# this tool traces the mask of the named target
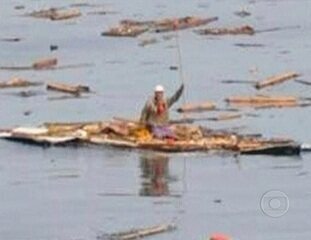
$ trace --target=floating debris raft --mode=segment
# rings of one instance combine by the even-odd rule
[[[301,75],[296,72],[291,71],[289,72],[284,73],[274,76],[270,77],[262,81],[260,81],[255,84],[255,88],[257,89],[261,89],[267,87],[282,83],[289,80],[296,78],[300,76]]]
[[[33,82],[23,79],[16,77],[15,77],[10,80],[6,82],[0,82],[0,89],[3,88],[16,88],[25,87],[38,86],[44,84],[40,82]]]
[[[202,35],[254,35],[255,33],[255,32],[254,28],[248,25],[244,25],[240,27],[228,28],[210,28],[202,29],[195,31],[197,34]]]
[[[91,91],[89,87],[87,86],[79,85],[75,86],[67,84],[61,83],[51,82],[47,84],[47,90],[51,90],[58,91],[75,95],[79,95],[82,93],[90,93]]]
[[[221,132],[205,128],[199,125],[181,124],[174,124],[170,125],[169,130],[174,134],[174,138],[155,138],[149,129],[135,121],[117,120],[116,119],[108,122],[65,123],[48,123],[36,128],[14,128],[0,132],[0,138],[30,144],[49,146],[54,145],[69,146],[73,143],[78,144],[91,144],[114,147],[124,149],[134,149],[149,150],[163,152],[191,152],[198,151],[207,152],[211,150],[228,151],[239,153],[274,154],[280,154],[281,151],[286,149],[286,153],[288,156],[288,149],[292,149],[292,154],[297,154],[300,145],[292,140],[283,138],[267,139],[260,136],[241,135],[234,132],[226,131]],[[279,150],[276,153],[275,149]]]
[[[26,16],[30,16],[36,18],[41,18],[53,20],[53,21],[64,20],[80,17],[82,15],[79,9],[75,8],[64,9],[62,8],[52,8],[45,10],[35,11],[26,15]]]

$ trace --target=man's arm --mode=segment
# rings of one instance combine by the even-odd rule
[[[184,89],[184,85],[183,83],[180,87],[175,93],[172,97],[168,98],[168,107],[171,107],[174,103],[178,101],[182,94]]]

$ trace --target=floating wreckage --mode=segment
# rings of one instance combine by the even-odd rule
[[[191,16],[186,17],[178,18],[168,18],[159,20],[147,21],[124,20],[120,21],[119,26],[111,28],[110,30],[106,31],[101,34],[102,36],[125,37],[136,37],[147,31],[159,33],[188,29],[189,28],[194,28],[200,26],[205,25],[219,19],[216,17],[206,18],[202,18]]]
[[[292,140],[280,138],[266,139],[257,134],[255,135],[243,135],[233,132],[212,130],[201,126],[186,124],[171,124],[169,128],[172,132],[174,136],[169,138],[161,139],[155,138],[147,128],[134,121],[123,120],[115,118],[111,121],[103,122],[62,123],[46,123],[39,127],[35,128],[28,128],[20,127],[4,130],[0,130],[0,138],[23,143],[45,146],[70,146],[78,144],[91,144],[109,146],[124,149],[133,149],[150,150],[164,152],[194,152],[196,151],[207,152],[211,150],[222,151],[229,151],[241,154],[259,154],[282,155],[300,155],[301,145]]]

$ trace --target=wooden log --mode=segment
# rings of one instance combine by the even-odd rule
[[[73,9],[60,10],[54,11],[54,12],[50,17],[51,20],[56,21],[61,20],[65,20],[79,17],[80,15],[81,17],[81,13],[79,9],[75,9],[75,8]]]
[[[222,114],[220,115],[212,118],[208,118],[208,120],[215,121],[224,121],[236,119],[240,118],[243,116],[240,114]]]
[[[64,20],[74,18],[81,16],[81,13],[79,9],[71,8],[73,9],[65,9],[55,8],[51,8],[46,10],[35,11],[29,14],[28,15],[32,17],[39,18],[44,18],[49,19],[54,21],[59,20]]]
[[[57,65],[58,61],[56,58],[47,58],[45,59],[41,59],[36,61],[32,64],[32,68],[36,70],[49,69],[55,67]]]
[[[99,240],[104,239],[109,239],[126,240],[130,240],[139,239],[163,233],[172,231],[176,229],[176,226],[171,224],[161,224],[163,225],[158,225],[150,227],[137,229],[133,229],[128,231],[111,234],[104,234],[103,236],[99,236],[98,238]]]
[[[299,76],[299,74],[295,72],[285,72],[287,73],[282,73],[282,74],[270,77],[262,81],[256,83],[255,86],[256,89],[261,89],[270,86],[282,83],[289,80],[293,79]]]
[[[205,25],[218,20],[218,17],[205,18],[191,17],[183,17],[185,18],[163,20],[156,23],[154,27],[155,27],[154,32],[159,33],[181,30],[198,27],[204,25]]]
[[[38,82],[32,82],[19,78],[16,77],[6,82],[0,82],[0,88],[9,88],[26,87],[42,85],[42,83]]]
[[[177,109],[177,111],[181,113],[188,112],[198,112],[203,111],[214,110],[216,107],[214,103],[210,102],[203,102],[205,103],[192,104],[188,104],[184,105]]]
[[[201,35],[254,35],[255,33],[255,32],[254,28],[248,25],[244,25],[244,26],[233,28],[211,28],[203,29],[195,32]]]
[[[288,96],[233,96],[235,97],[230,97],[224,100],[230,104],[238,104],[253,105],[257,104],[274,103],[291,102],[295,103],[298,101],[296,97]]]
[[[144,27],[130,26],[121,25],[118,27],[112,28],[109,30],[101,34],[102,36],[119,37],[136,37],[147,31],[148,29]]]
[[[62,83],[48,83],[47,85],[47,89],[50,90],[58,91],[72,94],[76,95],[80,95],[82,93],[86,93],[90,92],[90,88],[88,86],[84,86],[80,85],[74,86]]]
[[[36,18],[50,18],[54,13],[55,12],[59,9],[57,8],[51,8],[49,9],[45,9],[37,11],[33,11],[33,12],[26,15]]]

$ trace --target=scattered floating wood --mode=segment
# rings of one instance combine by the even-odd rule
[[[199,112],[213,110],[216,108],[215,104],[211,102],[203,102],[205,103],[191,104],[187,104],[177,109],[177,111],[181,113],[190,112]]]
[[[257,89],[261,89],[270,86],[282,83],[289,80],[296,78],[301,75],[297,74],[299,73],[293,72],[287,72],[274,76],[270,77],[262,81],[256,83],[255,86]]]
[[[125,19],[125,20],[120,21],[119,26],[112,28],[107,31],[102,33],[102,36],[127,37],[136,37],[141,34],[147,31],[157,32],[158,33],[167,32],[186,29],[193,28],[207,24],[219,19],[217,17],[207,18],[203,18],[188,16],[189,17],[175,18],[168,18],[159,20],[143,21],[138,21]]]
[[[53,21],[64,20],[80,17],[81,15],[81,13],[79,9],[75,8],[66,9],[60,8],[52,8],[45,10],[35,11],[29,14],[28,15],[32,17],[39,18],[43,18],[53,20]]]
[[[254,35],[255,33],[255,32],[254,28],[248,25],[244,25],[244,26],[232,28],[208,28],[195,31],[197,33],[201,35]]]
[[[190,16],[188,17],[181,18],[175,19],[167,19],[157,23],[154,26],[154,31],[158,33],[168,32],[172,31],[181,30],[192,28],[194,28],[208,24],[218,20],[218,17],[205,18],[201,18]]]
[[[287,96],[239,96],[237,97],[231,97],[226,99],[226,100],[230,105],[234,105],[236,107],[253,107],[258,109],[267,108],[275,108],[296,107],[307,107],[311,105],[311,102],[307,99],[300,99],[295,97]]]
[[[53,68],[54,67],[58,64],[58,60],[55,58],[48,58],[44,59],[41,59],[36,61],[32,64],[32,68],[36,70],[40,70]]]
[[[0,88],[16,88],[25,87],[38,86],[43,84],[40,82],[32,82],[19,78],[12,78],[12,79],[6,82],[0,82]]]
[[[75,95],[79,95],[82,93],[88,93],[90,92],[90,88],[87,86],[79,85],[75,86],[62,83],[57,83],[53,82],[55,83],[48,83],[47,85],[47,89],[50,90],[58,91],[68,93]]]
[[[124,25],[120,25],[119,27],[115,27],[101,34],[102,36],[117,37],[136,37],[149,30],[145,27],[136,26]]]
[[[209,118],[208,120],[213,121],[224,121],[238,119],[242,117],[242,115],[240,114],[221,114],[218,116]]]
[[[267,96],[259,95],[257,96],[238,96],[227,98],[226,101],[227,102],[231,104],[248,104],[265,103],[269,103],[292,102],[297,102],[297,98],[296,97],[288,96]]]
[[[97,239],[100,240],[132,240],[139,239],[155,235],[173,231],[177,229],[176,225],[172,224],[161,224],[163,225],[158,225],[150,227],[145,228],[133,229],[128,231],[111,234],[105,234],[102,236],[98,236]]]
[[[89,67],[94,66],[94,64],[86,63],[83,63],[79,64],[71,64],[59,66],[53,66],[42,68],[34,68],[34,66],[0,66],[0,70],[13,71],[22,71],[39,70],[55,70],[72,69],[81,68],[85,67]]]

